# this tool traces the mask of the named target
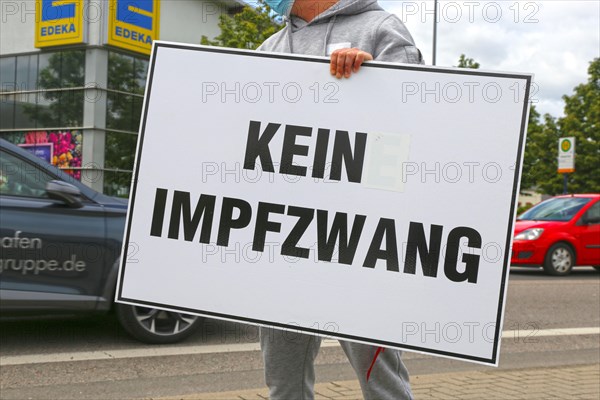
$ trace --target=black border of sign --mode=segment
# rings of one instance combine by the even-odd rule
[[[128,218],[121,263],[117,301],[130,302],[158,308],[166,308],[187,313],[198,314],[247,323],[272,326],[328,336],[343,339],[349,339],[374,344],[441,355],[495,365],[500,337],[500,326],[504,300],[506,280],[509,267],[511,238],[513,234],[513,221],[519,178],[526,129],[531,81],[531,75],[485,72],[466,69],[458,70],[435,69],[414,65],[399,65],[367,63],[362,67],[412,70],[436,73],[483,76],[519,79],[527,81],[523,101],[523,111],[521,121],[521,130],[517,150],[510,211],[505,249],[502,278],[500,289],[492,358],[490,359],[431,349],[422,347],[366,338],[320,330],[237,316],[149,302],[126,298],[122,297],[122,286],[126,264],[130,233],[131,222],[137,186],[149,102],[151,95],[153,74],[158,51],[160,47],[188,50],[232,54],[254,57],[262,57],[324,63],[329,63],[328,59],[311,58],[288,54],[278,54],[212,47],[206,47],[160,42],[153,42],[153,48],[147,88],[143,106],[144,112],[140,131]]]

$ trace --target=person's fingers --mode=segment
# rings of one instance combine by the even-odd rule
[[[346,53],[346,57],[344,67],[344,75],[347,79],[351,76],[353,68],[353,64],[354,64],[357,53],[356,49],[352,49]]]
[[[355,73],[359,71],[360,67],[365,59],[365,53],[361,51],[358,52],[353,65],[353,72],[355,72]]]
[[[336,50],[331,54],[330,67],[330,73],[339,79],[343,77],[349,78],[352,73],[359,70],[363,62],[373,60],[372,55],[357,48],[345,48]]]
[[[373,60],[373,56],[369,53],[363,51],[359,51],[357,55],[356,59],[354,63],[354,72],[358,72],[364,61],[369,61]]]
[[[348,50],[349,49],[340,49],[339,52],[337,62],[336,73],[336,77],[339,79],[343,77],[344,76],[345,62],[347,56]]]
[[[340,62],[344,62],[341,56],[343,52],[344,49],[339,49],[332,52],[331,56],[330,69],[330,73],[335,76],[337,76],[338,66]]]
[[[331,75],[335,75],[336,74],[337,66],[339,51],[335,51],[331,53],[330,67],[330,71]]]

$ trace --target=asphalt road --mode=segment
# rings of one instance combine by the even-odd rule
[[[0,324],[0,399],[111,399],[140,398],[260,387],[264,385],[261,358],[256,344],[258,335],[255,327],[210,319],[190,340],[175,346],[148,346],[137,343],[125,334],[114,317],[109,315],[83,318],[61,318],[26,320],[3,320]],[[511,369],[525,367],[570,365],[600,363],[600,274],[591,268],[577,269],[568,277],[557,278],[544,275],[541,270],[512,268],[507,299],[504,329],[500,358],[500,368]],[[354,374],[336,341],[326,341],[317,360],[318,381],[354,379]],[[491,367],[415,353],[405,353],[406,364],[413,375],[464,370],[483,370]]]

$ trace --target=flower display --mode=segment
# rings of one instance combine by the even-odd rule
[[[82,136],[80,132],[76,131],[59,131],[57,132],[53,132],[48,135],[48,140],[54,145],[54,154],[52,164],[57,166],[77,179],[81,179],[81,171],[77,170],[69,169],[69,167],[81,167],[81,142]]]
[[[35,131],[33,132],[29,132],[25,133],[24,137],[25,141],[24,142],[25,144],[29,144],[48,143],[48,133],[45,131]]]
[[[31,131],[27,132],[10,133],[2,136],[8,141],[15,144],[27,144],[52,143],[53,147],[53,155],[52,164],[56,166],[77,179],[81,179],[81,170],[72,168],[81,167],[82,133],[79,131]]]

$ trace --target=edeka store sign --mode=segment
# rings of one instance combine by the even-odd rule
[[[82,43],[84,39],[83,8],[83,0],[38,0],[36,3],[35,46],[39,48],[69,44]]]
[[[145,54],[150,54],[153,40],[159,39],[159,20],[160,0],[109,0],[109,7],[108,38],[108,44],[133,51]]]

